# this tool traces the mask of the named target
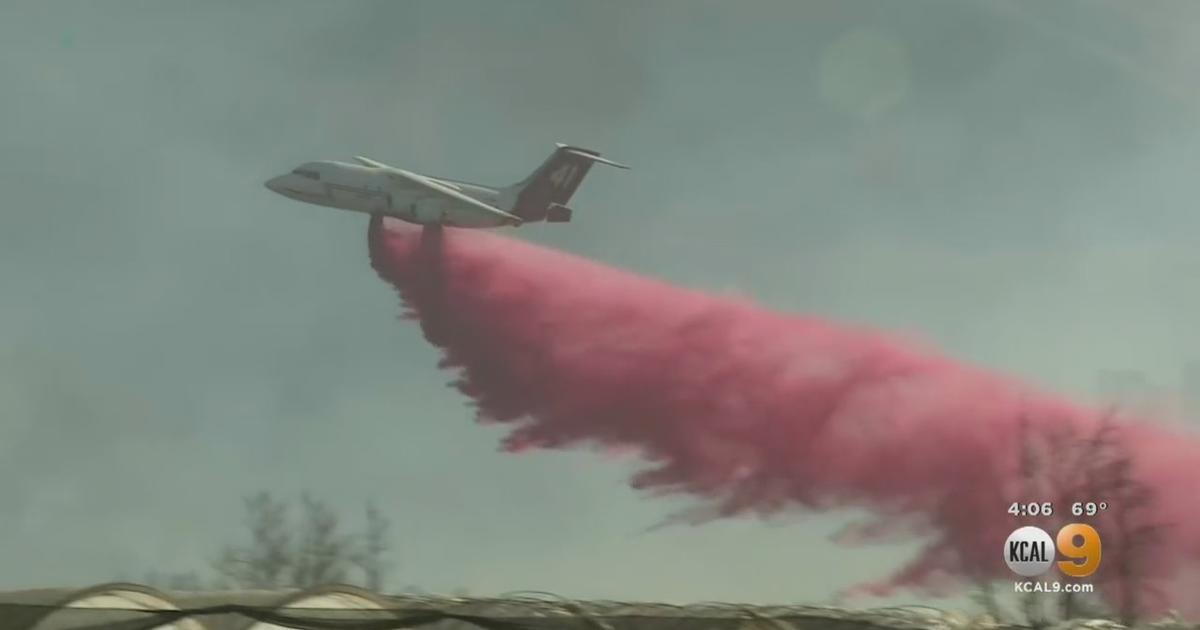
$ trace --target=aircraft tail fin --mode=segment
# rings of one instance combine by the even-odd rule
[[[536,170],[523,180],[502,190],[502,204],[509,212],[527,221],[544,220],[556,208],[564,208],[594,164],[599,163],[624,169],[631,167],[601,157],[598,152],[561,143],[556,145],[556,149]]]

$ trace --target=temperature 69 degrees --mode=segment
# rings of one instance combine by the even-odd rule
[[[1094,527],[1081,523],[1073,523],[1062,527],[1053,539],[1045,530],[1035,526],[1026,526],[1018,528],[1011,533],[1005,542],[1004,553],[1005,562],[1014,573],[1024,577],[1036,577],[1048,572],[1059,556],[1065,558],[1057,561],[1057,568],[1063,575],[1074,578],[1085,578],[1095,573],[1099,568],[1102,556],[1101,536]]]

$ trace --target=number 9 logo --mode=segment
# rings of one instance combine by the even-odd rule
[[[1059,553],[1071,559],[1057,562],[1059,570],[1065,575],[1076,578],[1082,578],[1092,575],[1098,568],[1101,562],[1102,548],[1100,536],[1096,529],[1086,524],[1075,523],[1063,527],[1058,533],[1056,539],[1056,546]]]

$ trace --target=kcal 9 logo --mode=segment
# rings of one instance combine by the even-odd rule
[[[1101,537],[1093,526],[1074,522],[1061,528],[1054,539],[1044,530],[1035,526],[1025,526],[1012,531],[1005,543],[1005,561],[1012,571],[1023,577],[1036,577],[1048,571],[1058,555],[1067,559],[1057,561],[1058,570],[1067,577],[1082,578],[1092,575],[1100,566],[1102,551]]]

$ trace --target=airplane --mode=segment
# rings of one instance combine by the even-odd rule
[[[625,169],[630,167],[601,157],[598,152],[557,142],[555,151],[525,179],[505,187],[492,187],[456,180],[419,174],[387,165],[369,158],[356,155],[355,164],[332,161],[307,162],[288,173],[268,180],[265,185],[269,190],[292,199],[316,205],[396,218],[419,225],[473,228],[491,228],[543,221],[553,223],[570,222],[574,211],[566,205],[595,162]]]

